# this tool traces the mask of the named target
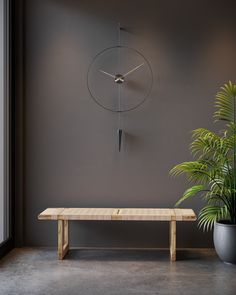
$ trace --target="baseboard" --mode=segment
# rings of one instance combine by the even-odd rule
[[[9,239],[0,244],[0,259],[4,256],[14,248],[14,243],[12,238],[9,238]]]

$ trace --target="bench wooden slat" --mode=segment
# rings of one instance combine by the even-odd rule
[[[111,208],[48,208],[41,213],[39,214],[38,219],[43,220],[112,220],[112,216],[117,214],[118,210],[119,209]]]
[[[118,210],[119,209],[111,208],[66,208],[59,214],[59,219],[68,220],[112,220],[112,216],[117,214]]]
[[[195,221],[196,219],[196,215],[192,209],[181,209],[177,208],[173,210],[175,211],[176,222],[177,221]]]
[[[38,215],[38,219],[41,220],[58,220],[59,215],[63,212],[64,208],[48,208],[42,212]]]
[[[122,208],[124,209],[119,209],[119,211],[117,219],[119,220],[142,221],[168,221],[175,220],[175,213],[173,209],[164,208],[158,209],[160,208]]]
[[[193,210],[191,209],[177,209],[157,208],[125,208],[119,210],[119,217],[115,219],[121,220],[148,221],[170,221],[174,220],[179,221],[192,221],[196,220],[196,216]]]

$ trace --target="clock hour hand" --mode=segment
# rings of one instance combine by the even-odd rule
[[[98,71],[100,72],[111,77],[115,79],[116,77],[116,76],[109,73],[105,71],[101,70]]]
[[[134,68],[126,73],[126,74],[123,75],[123,77],[125,77],[135,71],[139,68],[145,64],[143,63],[139,65]]]

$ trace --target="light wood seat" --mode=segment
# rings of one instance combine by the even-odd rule
[[[59,259],[63,259],[69,249],[69,234],[68,229],[70,220],[84,220],[122,221],[169,221],[170,225],[170,253],[171,261],[176,261],[176,221],[196,221],[196,215],[192,209],[184,209],[154,208],[48,208],[38,215],[38,220],[58,220],[58,255]]]

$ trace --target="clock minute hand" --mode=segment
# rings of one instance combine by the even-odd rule
[[[98,71],[113,78],[116,78],[115,75],[113,75],[109,73],[102,70],[100,70]]]
[[[139,65],[134,68],[123,75],[123,77],[125,77],[135,71],[139,68],[145,64],[143,63]]]

